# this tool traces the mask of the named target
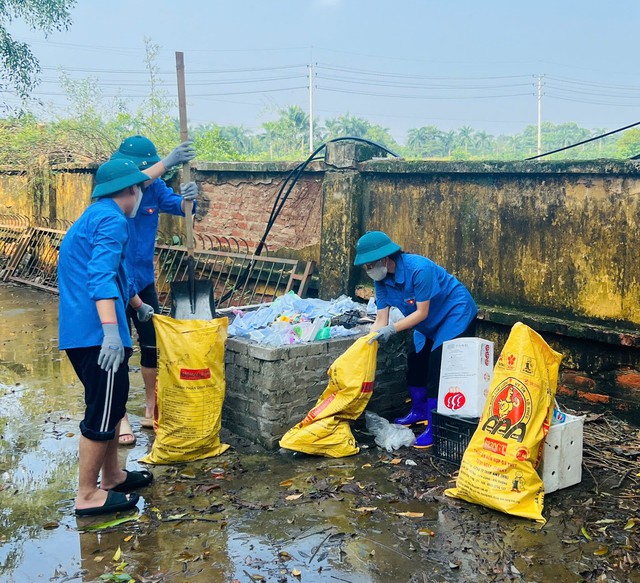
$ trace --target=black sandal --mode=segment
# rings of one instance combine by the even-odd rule
[[[110,490],[107,493],[107,498],[103,506],[80,509],[75,509],[76,516],[94,516],[118,512],[133,509],[137,504],[140,498],[138,494],[134,492],[128,495]]]
[[[125,481],[109,490],[120,493],[130,492],[147,486],[151,484],[153,480],[153,474],[147,470],[135,471],[124,470],[127,474]]]

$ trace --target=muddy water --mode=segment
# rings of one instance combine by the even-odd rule
[[[77,520],[72,512],[77,475],[78,424],[83,412],[82,389],[65,357],[57,351],[57,297],[20,287],[0,286],[0,581],[95,581],[108,574],[111,580],[123,580],[125,572],[137,581],[310,581],[314,582],[479,581],[495,580],[572,582],[584,580],[579,573],[591,566],[592,549],[579,539],[580,525],[566,519],[566,511],[590,495],[587,491],[573,491],[549,498],[550,518],[546,528],[442,497],[442,491],[450,482],[450,467],[434,462],[427,453],[401,451],[397,459],[371,446],[353,458],[335,460],[270,453],[226,435],[233,448],[219,458],[185,465],[154,467],[155,483],[140,493],[144,496],[128,522],[109,527],[103,524],[116,516]],[[144,399],[140,374],[133,369],[129,411],[138,440],[134,448],[120,448],[122,465],[134,470],[147,450],[153,433],[138,427]],[[417,466],[404,465],[407,457],[417,461]],[[411,517],[398,515],[405,512],[419,513]]]

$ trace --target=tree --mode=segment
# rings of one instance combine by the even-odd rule
[[[0,66],[2,70],[2,76],[9,86],[22,98],[26,98],[38,83],[38,75],[40,71],[39,62],[27,44],[13,39],[7,28],[16,19],[24,20],[32,30],[44,32],[46,38],[53,31],[67,30],[71,24],[70,9],[76,4],[76,0],[1,0],[0,5]]]
[[[627,158],[640,155],[640,129],[634,128],[624,132],[617,142],[616,147],[617,152],[620,157]]]
[[[407,144],[413,154],[419,157],[428,157],[443,156],[449,153],[444,151],[443,142],[443,132],[435,126],[431,125],[418,128],[413,128],[409,130]]]

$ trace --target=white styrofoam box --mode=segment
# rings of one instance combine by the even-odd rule
[[[494,360],[494,346],[493,342],[479,338],[457,338],[443,343],[437,412],[441,414],[472,418],[481,416],[488,393],[493,374]]]
[[[564,422],[551,425],[545,441],[541,465],[537,470],[544,483],[545,494],[577,484],[582,480],[583,432],[585,417],[566,414],[566,418]]]

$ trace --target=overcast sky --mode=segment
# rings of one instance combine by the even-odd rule
[[[69,31],[52,34],[47,40],[18,21],[9,26],[15,37],[30,43],[43,68],[42,81],[36,92],[41,100],[55,103],[59,112],[65,103],[58,80],[60,67],[76,78],[91,76],[99,78],[104,95],[123,95],[133,107],[148,90],[148,77],[144,68],[144,40],[146,36],[162,47],[157,60],[166,93],[175,98],[175,50],[185,51],[189,117],[191,123],[237,124],[255,130],[265,121],[276,117],[277,108],[295,104],[309,110],[308,64],[314,64],[314,114],[320,121],[349,112],[390,129],[396,138],[404,142],[408,128],[433,124],[447,130],[467,125],[495,134],[516,132],[537,121],[537,75],[543,75],[542,119],[556,123],[574,121],[585,127],[613,129],[640,120],[640,85],[638,57],[640,1],[542,0],[527,2],[512,0],[250,0],[136,0],[79,0],[72,13],[73,23]]]

